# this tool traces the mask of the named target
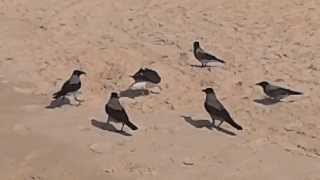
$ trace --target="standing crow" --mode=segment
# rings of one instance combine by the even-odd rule
[[[133,123],[129,121],[129,118],[125,110],[120,103],[118,94],[116,92],[112,92],[111,95],[111,96],[108,102],[105,106],[105,110],[109,117],[108,116],[107,124],[111,121],[118,123],[122,122],[122,126],[121,131],[123,131],[124,125],[127,125],[130,129],[135,130],[136,130],[139,128],[133,124]]]
[[[220,127],[220,126],[224,121],[226,122],[238,130],[242,130],[242,127],[235,122],[231,117],[227,110],[224,107],[219,101],[216,96],[214,90],[211,88],[208,88],[201,90],[206,93],[206,97],[204,105],[205,108],[210,115],[213,121],[213,125],[215,126],[215,119],[216,119],[220,120],[220,124],[216,127]]]
[[[301,95],[304,93],[295,91],[289,89],[283,88],[279,86],[272,85],[268,82],[264,81],[260,82],[255,84],[262,87],[265,94],[273,99],[280,101],[282,99],[287,97],[291,95]]]
[[[203,50],[200,46],[199,42],[197,41],[196,40],[193,44],[193,51],[194,55],[198,61],[200,61],[202,65],[200,66],[203,67],[204,67],[208,64],[206,63],[213,62],[217,62],[224,63],[226,62],[222,60],[209,53],[205,52],[205,50]]]
[[[81,82],[80,77],[82,74],[86,74],[85,72],[78,70],[74,70],[71,76],[63,85],[60,91],[57,92],[53,94],[53,98],[56,99],[58,99],[62,97],[64,99],[66,95],[73,94],[74,99],[78,102],[80,102],[81,101],[77,99],[76,95],[77,91],[81,88]]]

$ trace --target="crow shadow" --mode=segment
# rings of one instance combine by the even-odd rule
[[[216,129],[218,131],[226,134],[231,136],[235,136],[237,135],[233,132],[228,130],[221,127],[218,127],[213,124],[213,123],[208,120],[196,120],[189,116],[185,116],[184,115],[180,116],[183,117],[185,121],[189,123],[191,125],[196,128],[206,128],[210,130]]]
[[[266,97],[261,99],[256,99],[253,101],[259,104],[265,105],[267,105],[265,106],[270,105],[276,104],[283,101],[279,100]]]
[[[206,68],[215,67],[217,66],[209,65],[204,66],[200,65],[196,65],[192,64],[189,66],[197,68]]]
[[[48,106],[46,106],[47,109],[51,109],[63,107],[61,106],[65,105],[72,105],[70,100],[67,98],[65,98],[61,99],[60,98],[52,100]]]
[[[146,96],[150,94],[149,90],[136,90],[126,89],[128,90],[120,91],[120,97],[127,97],[133,99],[137,97],[144,96]]]
[[[92,118],[91,123],[93,126],[102,130],[104,130],[115,133],[125,136],[132,136],[132,135],[124,131],[123,131],[116,129],[117,128],[113,125],[109,123],[108,124],[105,122],[103,122],[93,119]]]

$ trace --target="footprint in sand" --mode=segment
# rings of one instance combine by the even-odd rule
[[[34,91],[33,90],[32,88],[27,88],[17,87],[13,87],[13,90],[16,92],[24,94],[30,94]]]
[[[42,107],[40,105],[34,104],[30,104],[22,106],[22,110],[24,110],[28,112],[33,112],[38,110]]]
[[[18,134],[21,135],[25,136],[26,135],[30,134],[31,130],[31,129],[27,127],[23,124],[18,124],[14,125],[12,130]]]
[[[96,143],[89,145],[89,147],[90,151],[95,153],[100,154],[105,153],[111,149],[111,146],[106,144],[101,144]]]

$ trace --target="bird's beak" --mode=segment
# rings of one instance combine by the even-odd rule
[[[88,74],[85,72],[80,73],[86,76]]]
[[[202,92],[206,92],[206,90],[204,89],[202,89]]]
[[[259,83],[254,84],[258,86],[262,84]]]

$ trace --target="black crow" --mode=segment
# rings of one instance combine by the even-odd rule
[[[154,87],[158,87],[161,91],[161,88],[159,84],[161,82],[161,78],[158,73],[154,70],[147,68],[140,68],[138,72],[131,76],[134,80],[134,83],[128,88],[134,90],[139,90],[150,89]]]

